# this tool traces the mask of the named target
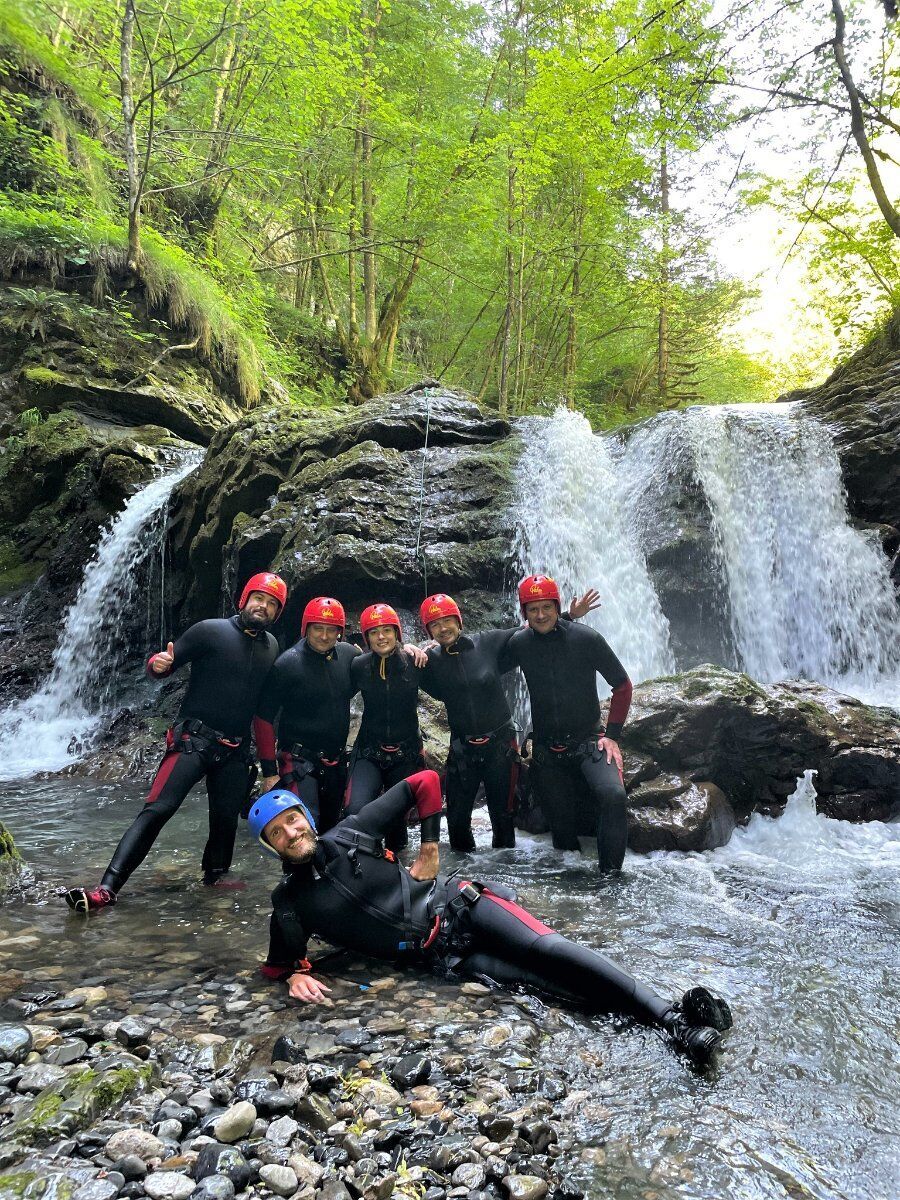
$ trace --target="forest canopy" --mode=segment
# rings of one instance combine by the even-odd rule
[[[152,309],[180,340],[228,369],[247,404],[273,383],[301,402],[363,401],[388,387],[431,375],[509,414],[565,400],[604,425],[688,403],[772,398],[778,388],[808,382],[809,362],[779,368],[741,344],[735,320],[754,301],[748,285],[723,270],[715,239],[754,210],[764,210],[789,255],[802,257],[812,300],[846,345],[856,345],[898,302],[897,69],[892,3],[612,0],[608,3],[419,0],[12,0],[0,18],[0,265],[7,281],[36,331],[51,289],[74,276],[89,278],[92,304],[113,306],[122,279],[138,280]],[[310,374],[313,360],[330,364],[326,375]]]

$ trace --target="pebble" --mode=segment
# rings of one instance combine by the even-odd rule
[[[16,1065],[22,1064],[33,1048],[33,1035],[26,1026],[6,1025],[0,1025],[0,1062],[7,1062]]]
[[[380,1080],[369,1080],[362,1084],[356,1092],[357,1101],[361,1105],[370,1105],[374,1107],[387,1106],[393,1106],[402,1102],[402,1097],[396,1089]]]
[[[75,1190],[71,1200],[111,1200],[118,1195],[120,1185],[108,1179],[95,1179],[84,1184]]]
[[[549,1191],[549,1187],[546,1181],[536,1176],[526,1175],[510,1175],[503,1178],[503,1186],[507,1190],[510,1200],[543,1200]]]
[[[233,1143],[238,1141],[249,1133],[253,1126],[257,1115],[255,1105],[246,1101],[240,1101],[229,1108],[216,1120],[213,1126],[213,1134],[219,1142]]]
[[[82,1001],[85,1007],[90,1008],[97,1006],[108,998],[108,992],[106,988],[102,986],[96,986],[92,987],[82,987],[76,988],[67,993],[67,999],[77,999]]]
[[[49,1048],[44,1056],[44,1062],[60,1066],[65,1066],[81,1060],[87,1055],[89,1048],[88,1043],[81,1038],[75,1038],[61,1042]]]
[[[271,1122],[265,1135],[267,1139],[277,1146],[287,1146],[299,1128],[299,1123],[288,1115]]]
[[[113,1169],[121,1174],[126,1181],[143,1179],[147,1173],[146,1163],[136,1154],[128,1154],[113,1162]]]
[[[316,1188],[325,1172],[325,1168],[307,1156],[300,1154],[293,1154],[288,1161],[288,1165],[295,1173],[299,1182]]]
[[[151,1032],[151,1027],[145,1022],[134,1016],[128,1016],[118,1023],[115,1033],[116,1040],[121,1044],[129,1048],[145,1043]]]
[[[190,1177],[179,1172],[162,1170],[148,1175],[143,1184],[145,1193],[153,1200],[185,1200],[194,1191],[195,1183]]]
[[[205,1178],[198,1183],[192,1194],[192,1200],[233,1200],[235,1193],[235,1188],[230,1179],[223,1175],[212,1175]]]
[[[408,1055],[401,1058],[392,1069],[390,1073],[391,1079],[398,1088],[405,1090],[423,1083],[430,1077],[433,1067],[431,1060],[423,1055]]]
[[[107,1141],[104,1153],[106,1157],[114,1161],[133,1156],[145,1162],[150,1159],[163,1157],[167,1152],[163,1142],[148,1131],[134,1127],[119,1130]]]
[[[455,1187],[464,1187],[470,1190],[480,1189],[486,1181],[486,1172],[480,1163],[465,1162],[456,1168],[451,1174],[451,1184]]]
[[[16,1088],[19,1093],[26,1093],[35,1094],[48,1087],[55,1087],[68,1077],[65,1068],[46,1063],[38,1062],[24,1068]]]
[[[272,1191],[281,1196],[286,1197],[291,1196],[298,1188],[298,1178],[292,1167],[273,1164],[260,1167],[260,1177]]]

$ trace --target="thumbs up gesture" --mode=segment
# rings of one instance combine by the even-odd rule
[[[174,662],[174,645],[171,640],[167,645],[165,651],[161,651],[153,657],[151,668],[154,673],[161,675],[166,673],[171,670]]]

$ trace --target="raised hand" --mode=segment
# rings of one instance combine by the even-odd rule
[[[569,615],[574,619],[578,619],[583,617],[602,606],[599,593],[595,588],[590,588],[579,598],[573,598],[569,607]]]
[[[153,657],[151,664],[151,668],[153,673],[161,675],[166,673],[172,668],[174,661],[174,644],[170,641],[167,645],[166,650],[160,652]]]

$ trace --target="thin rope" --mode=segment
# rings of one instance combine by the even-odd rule
[[[425,389],[426,397],[426,424],[420,480],[420,490],[418,520],[418,528],[415,555],[415,559],[419,562],[423,523],[424,489],[430,427],[431,388]],[[427,572],[427,562],[424,554],[421,554],[421,567],[425,594],[428,595]]]

